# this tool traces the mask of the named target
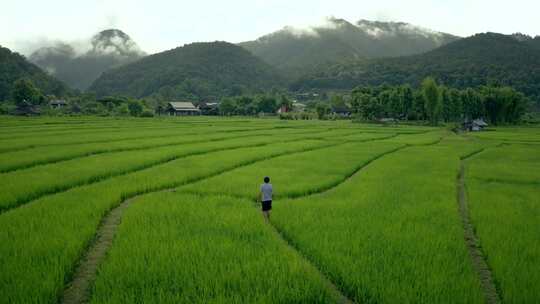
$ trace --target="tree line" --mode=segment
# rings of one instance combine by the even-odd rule
[[[306,111],[321,119],[335,118],[348,118],[349,116],[334,115],[338,110],[348,109],[358,120],[375,121],[384,118],[391,118],[399,120],[428,121],[433,125],[443,122],[458,122],[483,118],[493,125],[518,123],[523,115],[527,112],[529,100],[526,96],[510,87],[500,86],[481,86],[476,88],[458,89],[440,85],[432,78],[427,77],[418,89],[408,85],[392,86],[386,85],[357,87],[347,96],[332,94],[328,100],[315,100],[307,102]],[[11,103],[3,103],[0,109],[0,113],[25,115],[34,114],[78,114],[112,116],[151,116],[163,113],[166,106],[166,101],[150,99],[139,100],[125,97],[105,97],[97,100],[94,94],[80,94],[70,97],[67,106],[57,109],[46,106],[48,102],[54,96],[46,96],[28,79],[19,79],[14,83],[12,93],[13,109],[5,108]],[[283,92],[274,91],[266,94],[223,97],[219,103],[217,114],[225,116],[238,115],[254,116],[263,113],[276,113],[281,107],[287,111],[293,109],[293,102],[289,95]],[[298,119],[293,115],[282,115],[284,119]],[[40,107],[46,111],[39,111]]]
[[[256,115],[260,113],[276,113],[280,108],[284,107],[288,109],[292,109],[293,102],[287,95],[283,94],[276,95],[274,94],[265,94],[263,95],[244,95],[233,97],[226,97],[222,99],[219,105],[219,114],[224,116],[237,115]]]
[[[385,85],[355,88],[351,94],[351,109],[360,120],[376,120],[384,118],[391,118],[403,120],[427,120],[434,126],[441,121],[448,122],[458,122],[475,119],[482,118],[495,125],[502,124],[512,124],[517,123],[528,108],[529,100],[526,96],[510,87],[482,86],[477,88],[457,89],[440,85],[432,78],[428,76],[417,90],[408,85],[394,86]]]

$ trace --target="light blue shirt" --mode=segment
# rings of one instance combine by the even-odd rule
[[[261,185],[260,190],[262,194],[262,201],[271,201],[272,199],[272,184],[268,183],[265,183]]]

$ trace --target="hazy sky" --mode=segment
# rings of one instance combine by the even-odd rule
[[[318,23],[326,17],[333,16],[353,22],[362,19],[389,21],[402,21],[429,28],[462,36],[489,31],[507,33],[521,32],[531,35],[540,35],[540,0],[515,0],[511,1],[491,0],[339,0],[322,1],[312,0],[230,0],[221,1],[199,0],[154,0],[150,1],[134,0],[0,0],[0,44],[22,53],[27,53],[39,45],[56,40],[81,41],[106,28],[119,28],[132,37],[146,52],[153,53],[172,48],[189,42],[223,40],[234,42],[250,40],[279,29],[286,25],[305,26]]]

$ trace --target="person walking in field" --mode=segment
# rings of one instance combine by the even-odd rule
[[[270,220],[270,212],[272,208],[272,190],[273,192],[272,184],[270,184],[270,180],[269,176],[264,178],[264,182],[260,187],[260,192],[262,205],[262,209],[263,215],[266,220]]]

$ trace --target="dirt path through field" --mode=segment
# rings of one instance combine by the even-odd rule
[[[338,304],[350,304],[355,303],[351,299],[344,294],[327,276],[320,271],[318,267],[311,262],[306,256],[304,256],[300,250],[292,245],[270,221],[264,220],[268,225],[278,240],[286,247],[297,255],[303,260],[304,260],[310,269],[319,275],[319,276],[327,288],[335,295],[338,300]]]
[[[473,267],[480,280],[486,303],[490,304],[501,303],[500,298],[493,280],[493,276],[482,251],[480,245],[470,218],[465,182],[465,165],[466,159],[481,152],[481,150],[461,160],[460,170],[459,171],[457,184],[458,192],[459,212],[462,220],[466,245],[472,261]]]
[[[73,279],[64,291],[61,303],[67,304],[84,303],[88,303],[90,298],[90,285],[95,279],[99,265],[103,262],[109,249],[112,245],[113,240],[117,229],[120,224],[122,216],[125,210],[139,197],[135,196],[124,201],[117,207],[112,210],[102,221],[99,227],[94,240],[78,265],[73,275]],[[161,192],[171,191],[175,188],[163,190]]]

